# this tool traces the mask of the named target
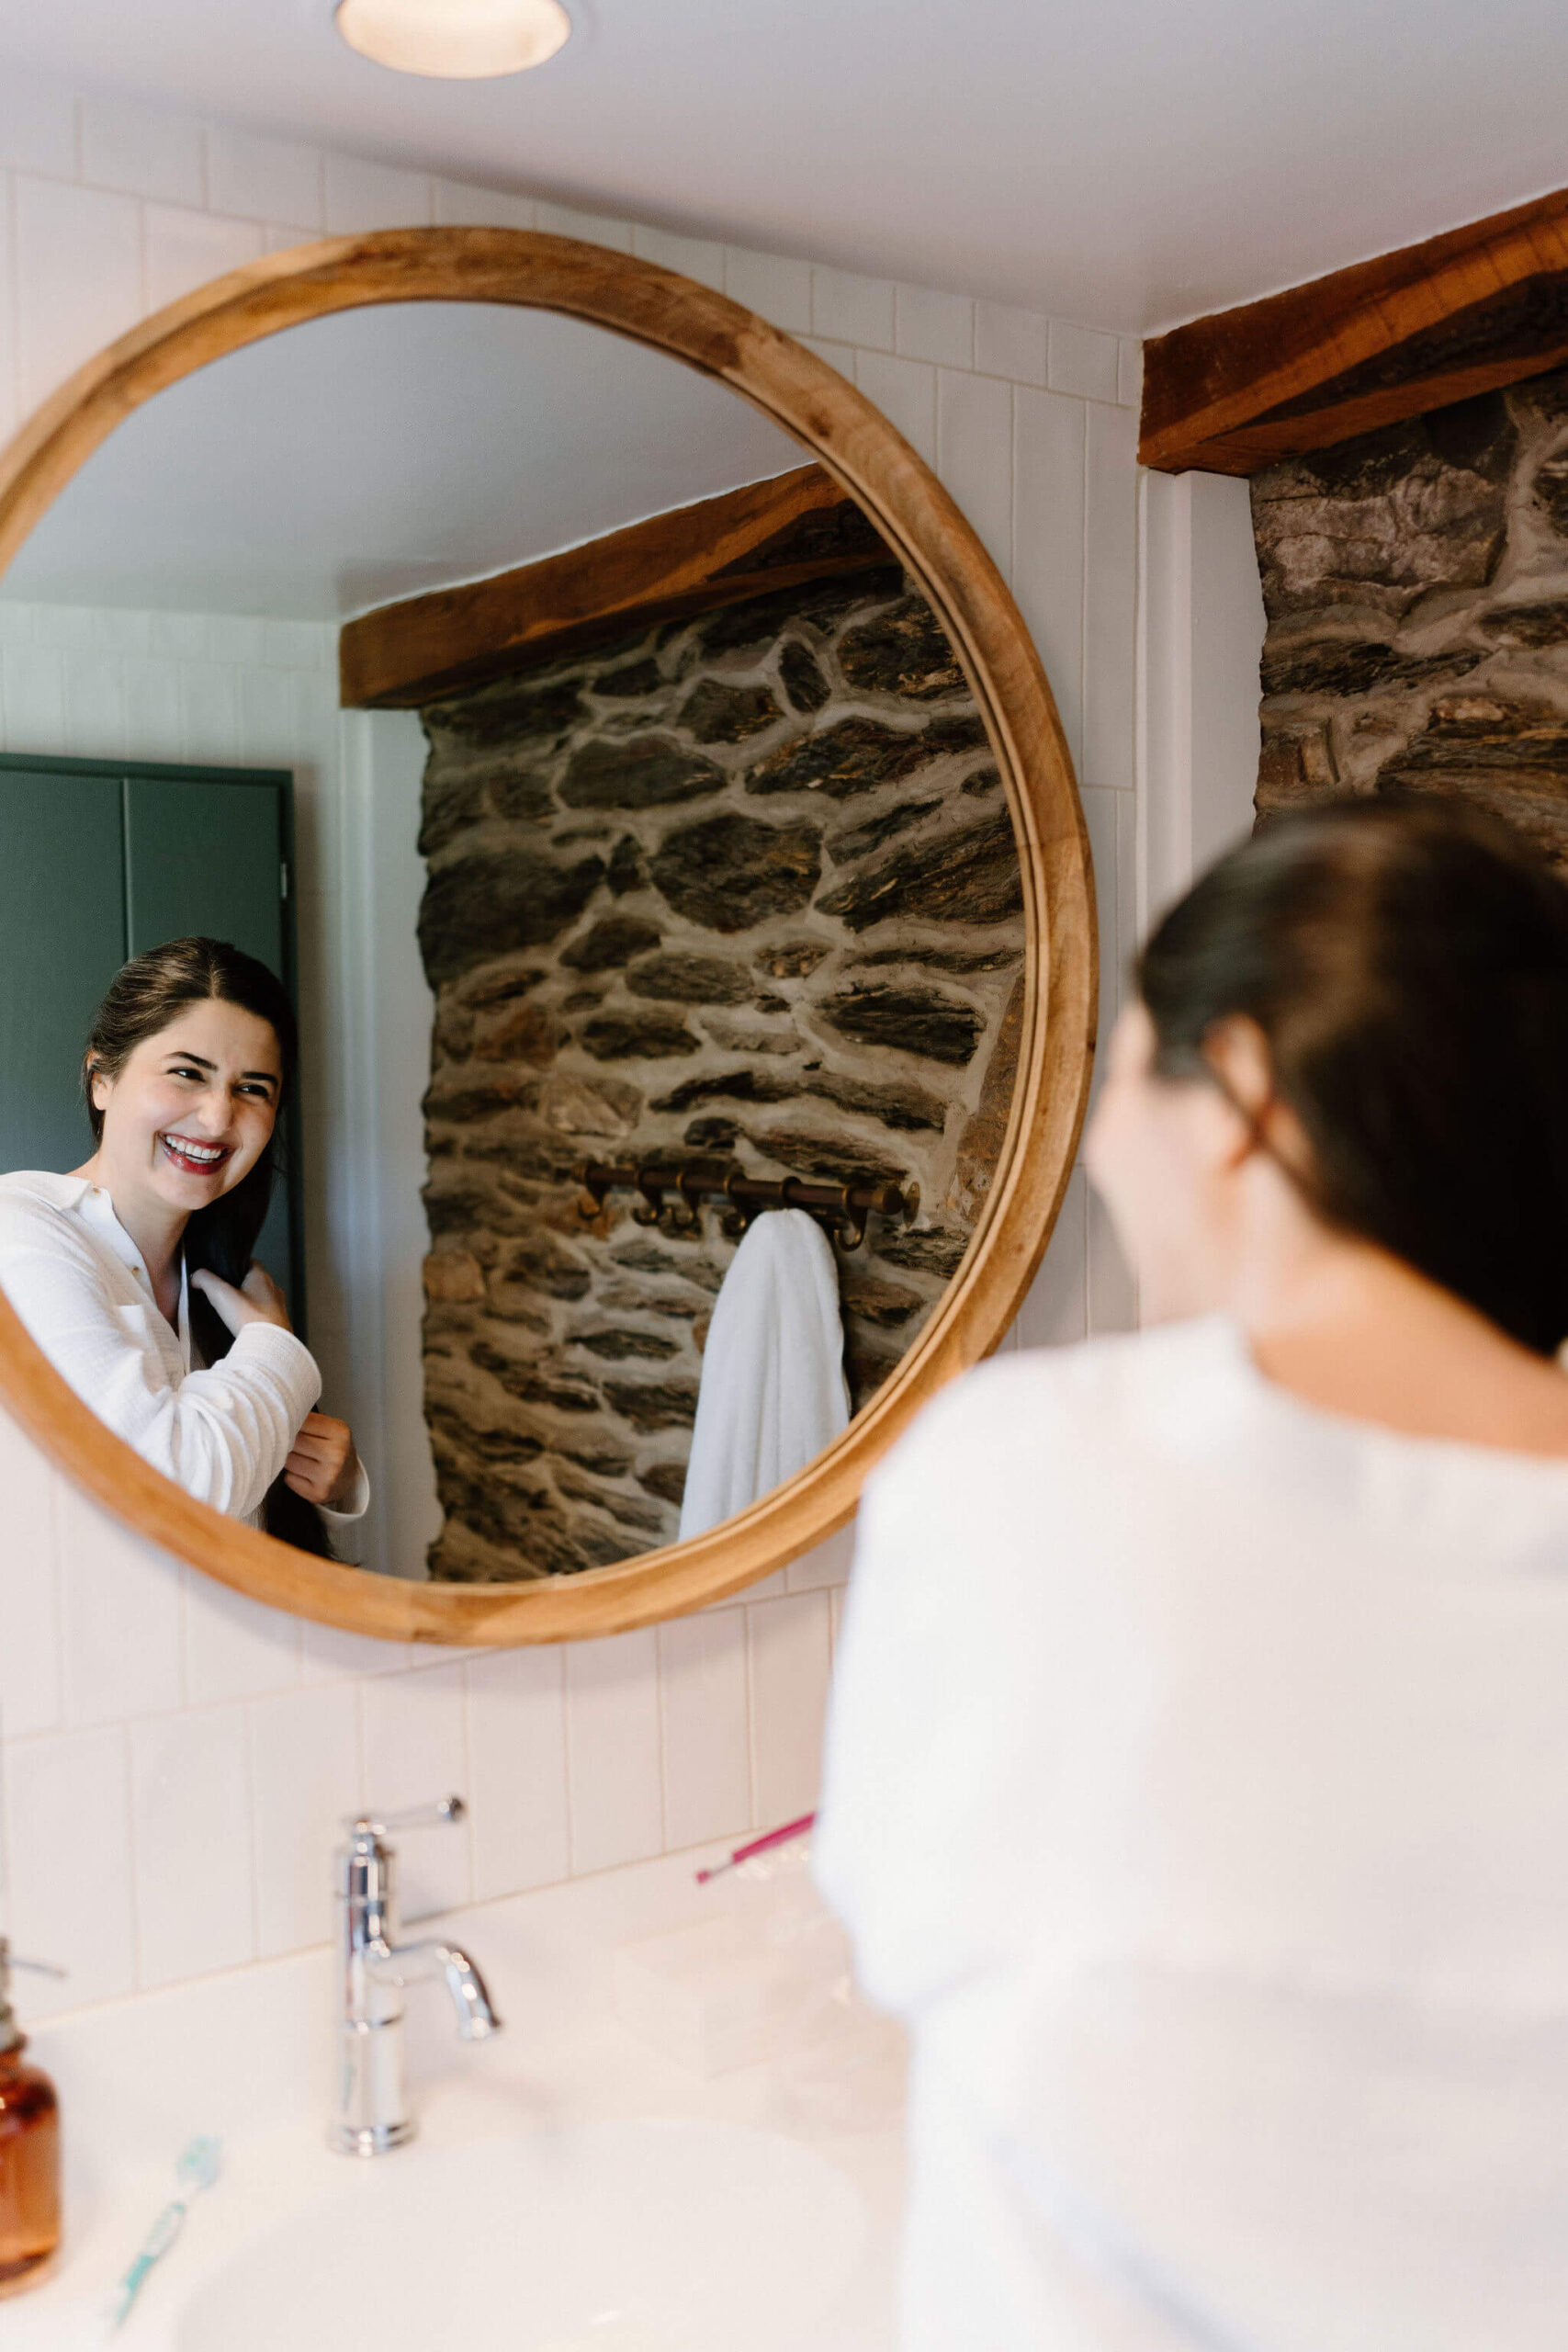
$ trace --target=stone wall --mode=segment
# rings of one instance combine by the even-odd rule
[[[425,1396],[446,1518],[431,1573],[465,1581],[581,1569],[674,1539],[708,1316],[734,1248],[710,1210],[696,1239],[640,1228],[621,1193],[585,1226],[570,1170],[580,1159],[709,1153],[761,1174],[918,1181],[923,1210],[912,1231],[874,1220],[863,1249],[839,1252],[852,1396],[862,1405],[910,1344],[959,1263],[992,1175],[1010,1101],[1025,946],[1016,841],[979,717],[945,637],[899,571],[886,565],[655,629],[430,707],[422,849],[429,864],[420,941],[437,1004],[430,1093]]]
[[[1263,744],[1257,805],[1261,816],[1336,792],[1458,795],[1501,813],[1568,866],[1568,370],[1484,396],[1254,476],[1251,497],[1269,625],[1263,662]]]

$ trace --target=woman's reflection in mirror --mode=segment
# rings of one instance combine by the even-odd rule
[[[175,941],[126,963],[96,1012],[84,1056],[82,1084],[96,1149],[70,1174],[25,1170],[0,1177],[0,1283],[32,1337],[82,1398],[144,1458],[196,1497],[319,1555],[368,1507],[368,1486],[346,1423],[314,1410],[322,1384],[313,1357],[292,1331],[282,1290],[253,1256],[272,1193],[278,1115],[299,1059],[295,1017],[283,986],[263,964],[226,943],[197,937]]]

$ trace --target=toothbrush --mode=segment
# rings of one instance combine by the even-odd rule
[[[727,1860],[695,1872],[696,1883],[703,1884],[736,1867],[753,1856],[809,1831],[814,1824],[816,1816],[814,1811],[740,1846],[732,1851]]]
[[[174,2245],[181,2233],[190,2202],[218,2179],[222,2144],[216,2138],[197,2137],[186,2144],[176,2164],[176,2180],[182,2194],[170,2201],[159,2214],[141,2247],[119,2282],[109,2321],[111,2334],[125,2323],[151,2270]]]

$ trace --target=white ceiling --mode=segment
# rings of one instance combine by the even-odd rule
[[[468,304],[415,304],[339,314],[276,335],[210,365],[134,413],[105,443],[51,509],[6,575],[3,594],[26,601],[336,620],[373,605],[502,568],[807,461],[800,447],[732,392],[669,358],[581,322],[546,312]]]
[[[576,31],[556,60],[530,74],[494,83],[414,82],[357,58],[333,35],[329,0],[0,0],[0,50],[67,73],[379,157],[540,192],[734,242],[1047,310],[1105,327],[1144,332],[1259,294],[1537,195],[1567,180],[1568,8],[1559,0],[568,0]]]

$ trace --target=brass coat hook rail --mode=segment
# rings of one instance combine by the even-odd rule
[[[872,1215],[912,1224],[919,1211],[918,1184],[878,1182],[815,1183],[795,1178],[773,1180],[747,1175],[737,1164],[709,1159],[649,1161],[622,1165],[587,1160],[575,1172],[585,1192],[578,1209],[585,1223],[599,1214],[610,1192],[634,1190],[641,1195],[641,1204],[631,1211],[635,1222],[675,1235],[696,1237],[702,1230],[702,1203],[724,1202],[721,1229],[728,1238],[739,1238],[761,1211],[782,1207],[805,1209],[834,1231],[846,1250],[861,1247]]]

